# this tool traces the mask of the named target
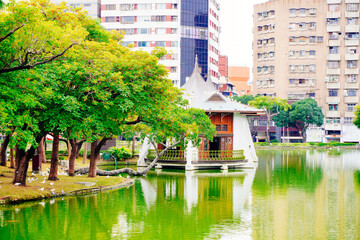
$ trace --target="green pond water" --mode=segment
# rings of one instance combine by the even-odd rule
[[[258,151],[259,161],[255,169],[242,170],[185,172],[177,170],[158,170],[150,172],[147,177],[137,179],[135,185],[128,188],[88,196],[61,198],[4,207],[0,207],[0,240],[15,239],[138,239],[293,239],[360,239],[360,151],[332,149],[328,151],[305,150],[301,151]]]

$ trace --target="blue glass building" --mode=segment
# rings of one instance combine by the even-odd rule
[[[182,30],[181,37],[181,72],[180,76],[181,80],[181,86],[186,83],[186,78],[192,74],[194,68],[195,56],[198,55],[199,66],[201,69],[201,73],[202,77],[206,80],[208,76],[208,59],[209,51],[208,46],[209,4],[209,0],[181,0],[181,26]]]

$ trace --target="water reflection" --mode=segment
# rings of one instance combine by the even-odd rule
[[[360,239],[360,151],[342,151],[336,148],[326,151],[258,151],[259,161],[257,168],[241,171],[205,171],[193,172],[157,170],[149,173],[147,177],[137,179],[135,185],[125,189],[83,197],[76,197],[29,203],[0,208],[0,239],[174,239],[326,239]]]

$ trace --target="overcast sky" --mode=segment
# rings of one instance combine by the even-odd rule
[[[268,0],[218,0],[220,7],[220,24],[221,28],[220,39],[220,54],[229,56],[229,66],[240,66],[244,65],[252,68],[252,45],[253,9],[254,4],[266,2]]]

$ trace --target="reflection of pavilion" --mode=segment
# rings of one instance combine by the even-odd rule
[[[230,218],[237,216],[239,217],[245,204],[250,198],[252,185],[255,175],[255,169],[251,169],[244,171],[230,172],[226,171],[218,172],[193,172],[195,171],[179,172],[164,171],[157,169],[155,178],[149,176],[149,180],[142,178],[140,180],[143,194],[147,207],[150,208],[155,205],[155,203],[163,198],[170,199],[178,197],[184,199],[187,212],[191,213],[194,208],[205,211],[208,207],[212,207],[216,206],[218,211],[226,215]]]

